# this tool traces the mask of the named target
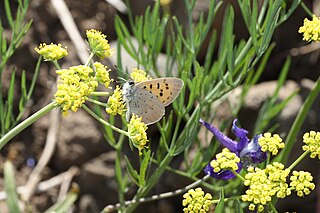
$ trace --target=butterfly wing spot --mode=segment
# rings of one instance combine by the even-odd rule
[[[160,89],[160,83],[157,83],[157,89]]]
[[[151,83],[150,85],[150,89],[152,89],[153,85]]]
[[[163,95],[163,93],[161,91],[159,95],[160,95],[161,98]]]
[[[146,86],[142,87],[145,89],[146,89]]]

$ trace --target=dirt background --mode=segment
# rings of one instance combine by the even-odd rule
[[[114,165],[115,153],[105,141],[98,123],[80,109],[77,113],[72,113],[68,116],[60,119],[58,127],[57,146],[49,163],[42,172],[41,180],[46,180],[67,171],[71,168],[76,168],[77,173],[73,179],[78,185],[80,189],[80,195],[72,212],[99,212],[105,205],[117,203],[117,187],[114,177]],[[285,110],[278,119],[281,125],[281,131],[287,132],[292,122],[305,97],[320,73],[319,50],[306,54],[294,55],[294,50],[305,45],[297,31],[306,14],[299,8],[289,20],[278,28],[273,39],[277,46],[273,52],[261,81],[249,94],[244,107],[240,112],[239,117],[243,126],[248,127],[252,126],[260,106],[268,96],[267,91],[274,86],[282,65],[287,55],[292,55],[292,63],[289,75],[289,80],[282,92],[284,97],[297,88],[301,89],[300,93]],[[31,28],[21,45],[9,62],[5,73],[2,77],[4,91],[8,88],[11,67],[16,67],[19,81],[22,70],[26,70],[29,85],[39,56],[33,49],[41,43],[60,43],[64,46],[68,46],[69,56],[62,60],[62,67],[80,64],[75,48],[59,19],[55,10],[49,1],[39,0],[31,0],[27,18],[34,20]],[[9,159],[13,162],[16,169],[17,185],[21,186],[25,184],[34,167],[29,162],[37,162],[43,151],[48,131],[53,120],[48,115],[39,120],[16,137],[1,150],[0,161],[0,190],[4,190],[2,168],[5,160]],[[114,30],[114,18],[117,14],[128,24],[127,15],[118,11],[115,7],[102,0],[90,0],[76,1],[66,0],[67,5],[84,39],[86,29],[98,29],[108,36],[109,42],[116,41],[116,34]],[[31,100],[25,115],[27,117],[49,103],[53,96],[56,76],[54,66],[49,63],[42,63],[39,77]],[[315,190],[311,195],[305,198],[287,199],[281,202],[279,211],[313,212],[320,211],[317,193]],[[42,212],[57,201],[60,188],[54,187],[42,193],[37,193],[31,197],[30,201],[32,212]],[[181,197],[176,197],[142,205],[135,212],[181,212]],[[151,193],[156,194],[177,189],[186,186],[189,181],[167,173]],[[312,129],[319,130],[319,100],[317,100],[300,133]],[[237,39],[248,37],[238,8],[236,6],[235,32]],[[181,23],[186,23],[185,12],[182,0],[172,2],[171,13],[177,15]],[[317,186],[319,183],[319,161],[310,160],[300,167],[313,173]],[[146,0],[131,1],[133,14],[138,15],[145,11],[146,6],[154,2]],[[198,21],[200,11],[207,12],[209,1],[199,0],[196,5],[193,20]],[[217,16],[213,27],[220,29],[223,17],[222,8]],[[9,27],[4,16],[3,1],[1,1],[0,6],[1,21],[5,27]],[[318,4],[314,1],[304,1],[308,6],[317,12]],[[0,212],[7,212],[5,202],[0,200]],[[134,159],[137,155],[128,148],[128,155]],[[198,59],[202,61],[205,54],[205,47]],[[298,146],[292,157],[301,153]],[[134,191],[133,187],[129,191],[128,200]],[[17,4],[12,0],[12,9],[16,8]],[[222,117],[226,113],[223,109],[219,111]],[[18,87],[15,95],[20,96]],[[178,165],[178,161],[173,161]]]

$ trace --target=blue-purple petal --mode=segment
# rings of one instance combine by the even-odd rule
[[[229,170],[224,170],[217,173],[214,172],[212,167],[211,167],[210,163],[204,168],[204,172],[208,175],[209,175],[214,178],[224,180],[228,180],[236,177],[236,175],[232,172]],[[237,164],[239,168],[236,172],[239,173],[242,169],[242,163],[239,163]]]
[[[262,136],[260,135],[256,135],[240,153],[240,158],[246,163],[244,164],[259,163],[264,162],[267,158],[267,153],[262,151],[261,148],[261,147],[258,142],[258,139]]]
[[[239,127],[236,124],[237,120],[236,118],[233,122],[232,131],[239,139],[240,140],[237,144],[237,151],[239,152],[248,144],[249,140],[247,136],[248,132],[248,131],[244,129]]]
[[[217,139],[223,146],[227,148],[232,152],[238,153],[237,147],[239,143],[231,139],[225,135],[219,130],[213,126],[206,122],[201,119],[198,121],[203,125],[210,131],[212,132]]]

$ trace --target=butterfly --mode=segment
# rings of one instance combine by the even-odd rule
[[[165,107],[174,101],[181,91],[184,83],[181,79],[172,77],[166,77],[164,78],[158,78],[137,83],[132,80],[127,81],[123,86],[123,95],[126,102],[127,108],[126,118],[128,122],[132,114],[142,117],[142,122],[148,125],[158,122],[165,114]]]

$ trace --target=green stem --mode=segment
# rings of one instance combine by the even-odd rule
[[[244,182],[245,180],[245,178],[241,176],[241,175],[236,172],[232,170],[229,170],[233,172],[232,173],[236,175],[236,176]]]
[[[90,95],[99,96],[110,96],[110,93],[108,92],[93,92],[91,93],[90,94]]]
[[[306,151],[297,159],[287,168],[291,170],[301,161],[302,161],[303,158],[311,152],[308,150]]]
[[[107,107],[108,107],[108,104],[107,103],[103,103],[97,100],[96,100],[89,98],[86,100],[89,101],[100,106]]]
[[[298,114],[289,132],[285,142],[286,146],[280,156],[280,161],[278,162],[283,162],[283,163],[287,162],[289,155],[290,154],[294,144],[297,135],[301,129],[303,123],[313,103],[317,97],[320,91],[320,77],[319,77],[313,88],[310,92],[308,96],[300,109]]]
[[[107,126],[119,133],[127,136],[128,138],[129,136],[128,132],[122,130],[114,126],[107,122],[96,114],[90,109],[85,105],[84,105],[81,107],[85,110],[92,116],[97,120],[102,123],[102,124]]]
[[[61,68],[57,61],[58,60],[53,60],[55,61],[52,61],[55,66],[59,71]]]
[[[227,198],[224,198],[224,202],[230,201],[233,200],[237,200],[242,198],[241,194],[240,196],[231,197]],[[220,201],[220,199],[216,199],[218,200],[213,200],[213,203],[219,203]]]
[[[94,54],[92,51],[90,55],[88,58],[87,62],[86,62],[85,66],[88,66],[94,55]]]
[[[4,145],[9,142],[12,138],[18,134],[23,130],[36,121],[40,118],[47,114],[49,112],[56,107],[56,103],[55,102],[51,102],[46,106],[41,109],[32,115],[12,129],[0,139],[0,151]]]

